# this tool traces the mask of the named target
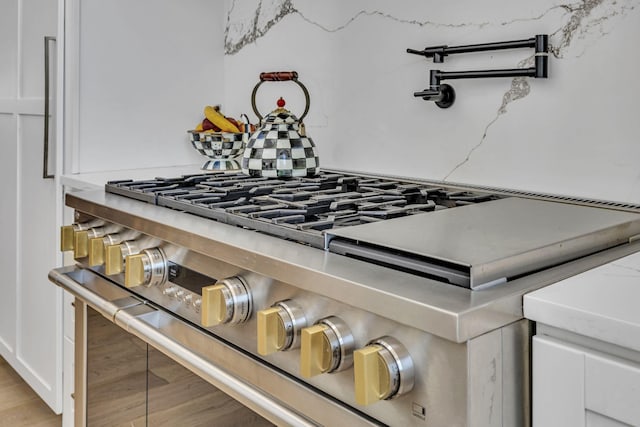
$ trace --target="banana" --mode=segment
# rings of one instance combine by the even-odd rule
[[[240,133],[240,131],[237,126],[236,126],[228,120],[212,106],[206,106],[204,110],[205,117],[224,132],[229,132]]]

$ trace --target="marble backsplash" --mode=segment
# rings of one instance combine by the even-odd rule
[[[636,74],[640,64],[640,50],[635,46],[640,37],[640,0],[586,0],[581,2],[501,0],[451,2],[415,0],[389,1],[227,0],[224,38],[225,110],[231,114],[251,111],[250,95],[261,71],[296,70],[311,93],[311,106],[305,125],[319,149],[322,167],[344,169],[640,203],[640,82]],[[412,93],[428,87],[430,69],[461,70],[509,68],[531,66],[533,49],[519,49],[448,56],[442,65],[405,52],[408,47],[419,49],[432,45],[458,45],[531,38],[536,34],[550,34],[549,79],[515,78],[452,80],[458,98],[450,109],[440,109],[432,103],[413,97]],[[292,112],[299,114],[304,108],[302,94],[293,83],[272,83],[261,85],[257,98],[258,109],[264,114],[274,108],[277,96],[284,95]]]

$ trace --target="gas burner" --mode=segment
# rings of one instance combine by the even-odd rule
[[[252,229],[287,239],[295,240],[319,248],[325,248],[324,231],[353,226],[483,202],[497,199],[495,195],[447,189],[441,186],[405,182],[391,179],[323,172],[319,176],[285,179],[253,177],[237,173],[213,173],[139,181],[126,180],[109,182],[106,186],[106,191],[230,224]]]

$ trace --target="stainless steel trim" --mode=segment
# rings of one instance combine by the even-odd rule
[[[308,247],[259,233],[197,217],[104,192],[100,190],[66,194],[67,205],[89,215],[115,222],[225,263],[286,283],[296,278],[295,286],[370,312],[455,342],[460,343],[522,319],[522,296],[526,293],[630,254],[640,250],[640,241],[620,246],[514,280],[507,286],[496,286],[480,291],[473,291]]]
[[[50,281],[68,291],[76,297],[85,302],[108,319],[113,320],[117,312],[122,309],[143,303],[124,290],[109,285],[107,282],[87,270],[79,269],[73,266],[51,270],[48,276]],[[107,285],[111,294],[111,298],[106,299],[97,293]],[[76,277],[84,282],[84,284],[79,283],[76,279]],[[88,275],[91,277],[85,280],[84,275]]]
[[[147,256],[142,258],[145,280],[144,285],[148,287],[155,286],[159,286],[166,282],[168,273],[167,262],[166,257],[161,248],[152,248],[141,251]]]
[[[452,284],[458,285],[464,287],[470,287],[470,267],[468,266],[457,269],[440,266],[432,262],[426,262],[423,260],[414,259],[396,254],[390,251],[383,251],[375,248],[375,246],[362,246],[352,241],[343,240],[331,233],[327,233],[326,236],[329,242],[328,246],[333,252],[352,257],[357,257],[361,259],[366,259],[382,263],[382,265],[387,265],[412,271],[428,274],[446,279]]]
[[[354,337],[350,329],[344,321],[336,316],[333,316],[319,320],[317,323],[322,324],[327,326],[328,330],[325,331],[325,335],[329,341],[333,351],[338,353],[332,362],[331,368],[327,371],[328,373],[341,371],[351,367],[353,364],[353,353],[355,346],[355,342]]]
[[[222,323],[238,324],[246,322],[252,316],[252,303],[253,299],[249,288],[242,278],[238,276],[225,279],[219,283],[224,285],[223,292],[227,301],[227,309],[231,308],[231,316],[225,321]]]
[[[280,307],[279,315],[283,322],[286,335],[286,340],[284,346],[279,350],[286,351],[296,349],[300,347],[301,338],[301,330],[307,326],[307,321],[303,309],[292,300],[278,301],[274,306]]]
[[[135,304],[121,297],[129,293],[91,271],[74,267],[66,267],[50,271],[49,277],[52,282],[74,294],[78,300],[76,311],[86,303],[122,328],[146,342],[257,413],[278,425],[296,426],[333,425],[344,423],[351,425],[379,425],[378,423],[332,399],[319,394],[314,390],[248,355],[216,339],[170,314],[139,301]],[[76,337],[81,338],[82,329],[78,327]],[[77,395],[78,403],[83,399]],[[76,422],[79,418],[76,411]]]
[[[140,248],[137,241],[135,240],[127,240],[129,241],[124,241],[120,243],[121,247],[122,260],[124,264],[124,262],[127,256],[135,254],[137,254],[140,252]]]
[[[71,225],[73,228],[74,232],[77,231],[82,231],[86,230],[87,231],[93,228],[98,228],[103,227],[105,226],[105,222],[101,220],[97,219],[93,219],[87,222],[75,222]]]
[[[49,149],[49,137],[50,93],[50,67],[49,44],[51,41],[55,42],[56,38],[52,36],[45,36],[44,39],[44,115],[44,139],[43,162],[43,170],[42,175],[43,179],[51,179],[55,177],[55,174],[50,174],[48,169]]]

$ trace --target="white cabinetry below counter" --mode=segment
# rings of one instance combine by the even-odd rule
[[[56,71],[61,44],[58,16],[61,10],[59,1],[43,0],[24,1],[4,0],[0,6],[0,138],[2,146],[0,161],[0,179],[3,185],[0,212],[0,240],[3,244],[0,255],[0,269],[3,275],[0,285],[0,354],[49,406],[58,414],[62,409],[62,340],[62,291],[51,286],[47,278],[47,272],[61,261],[56,246],[56,225],[58,221],[59,196],[57,184],[59,137],[60,129],[54,125],[61,101],[56,91],[61,75]],[[45,88],[48,89],[49,121],[45,121]],[[44,155],[44,143],[45,131],[48,139],[48,156]],[[45,76],[49,77],[46,85]]]
[[[524,312],[526,317],[536,322],[536,334],[533,339],[533,375],[532,410],[534,427],[573,426],[640,426],[640,311],[637,306],[640,299],[640,252],[526,295],[524,299]]]

